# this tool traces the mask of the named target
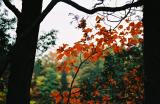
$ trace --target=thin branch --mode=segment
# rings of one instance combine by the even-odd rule
[[[103,4],[104,0],[97,0],[101,2],[97,3],[93,6],[94,8],[98,6],[99,5]]]
[[[139,0],[136,2],[129,4],[124,5],[119,7],[98,7],[90,10],[82,6],[81,6],[78,4],[70,0],[65,0],[61,1],[63,2],[74,7],[75,8],[81,11],[89,14],[93,14],[99,11],[103,11],[114,12],[120,11],[133,7],[138,7],[143,5],[143,0]]]
[[[98,52],[92,52],[92,54],[90,55],[79,64],[78,69],[76,72],[76,74],[75,74],[71,83],[68,97],[67,102],[67,104],[69,104],[69,99],[70,101],[71,94],[73,94],[71,91],[73,87],[73,82],[74,84],[75,78],[76,78],[79,71],[82,65],[91,57]],[[103,50],[102,51],[102,52],[107,51],[105,50],[112,48],[110,47],[107,48]],[[80,91],[80,90],[79,89],[79,91]]]
[[[121,19],[117,25],[115,26],[113,30],[117,28],[120,24],[129,14],[131,10],[131,7],[130,7],[128,12],[127,12],[123,18],[121,18]],[[131,4],[135,1],[133,0]]]
[[[21,12],[13,5],[8,1],[10,0],[3,0],[4,4],[15,14],[17,18],[20,18],[21,14]]]
[[[75,79],[80,69],[83,64],[84,63],[95,53],[93,53],[89,56],[79,64],[78,69],[76,72],[76,74],[74,76],[70,86],[69,95],[67,100],[67,104],[69,104],[69,101],[72,93],[71,92],[73,85]]]

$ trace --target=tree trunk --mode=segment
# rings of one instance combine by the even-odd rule
[[[29,104],[30,96],[30,87],[32,76],[34,64],[35,55],[36,49],[37,41],[39,30],[39,25],[41,24],[36,25],[27,35],[27,36],[23,41],[19,42],[21,40],[21,36],[28,27],[32,25],[36,18],[40,15],[42,7],[42,0],[22,0],[22,13],[21,18],[18,19],[17,30],[16,29],[17,37],[15,47],[15,49],[13,53],[13,58],[11,61],[11,70],[10,68],[11,73],[9,78],[9,82],[8,89],[7,99],[6,103],[9,104]]]
[[[145,74],[145,104],[159,104],[156,102],[160,102],[160,72],[159,74],[160,67],[159,69],[160,63],[160,47],[159,43],[160,39],[158,37],[160,34],[160,25],[159,27],[160,21],[159,22],[160,17],[159,13],[160,7],[158,1],[158,0],[153,2],[149,1],[146,0],[148,5],[145,5],[144,11],[144,54]]]

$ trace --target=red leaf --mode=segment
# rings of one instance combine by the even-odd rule
[[[65,55],[64,54],[60,54],[57,56],[57,60],[63,59],[61,58]]]

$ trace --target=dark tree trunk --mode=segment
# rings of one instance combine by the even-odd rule
[[[160,20],[159,22],[160,17],[159,13],[160,7],[158,1],[158,0],[152,2],[147,0],[146,0],[146,4],[148,1],[148,5],[145,5],[144,10],[144,54],[145,74],[145,104],[159,104],[160,100],[159,98],[160,98],[160,62],[160,38],[158,38],[160,34]]]
[[[34,63],[36,48],[37,41],[39,30],[39,24],[32,29],[27,35],[27,36],[23,41],[19,42],[21,40],[21,36],[28,27],[32,25],[36,18],[40,15],[42,7],[42,0],[22,0],[22,14],[21,18],[19,18],[17,26],[17,37],[16,42],[15,49],[13,52],[13,57],[11,61],[12,65],[11,66],[11,73],[9,78],[9,82],[7,98],[7,104],[29,104],[30,96],[29,98],[30,92],[30,85],[33,71]]]

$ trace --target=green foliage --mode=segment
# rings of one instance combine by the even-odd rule
[[[16,21],[16,19],[14,18],[10,18],[12,19],[7,18],[7,14],[6,13],[7,11],[4,12],[4,13],[0,13],[0,56],[4,56],[7,55],[13,44],[11,41],[15,40],[11,35],[9,31],[10,29],[10,31],[14,29],[15,29],[14,26],[14,25]]]
[[[2,66],[3,69],[3,65],[2,64],[4,64],[5,58],[3,58],[7,55],[8,55],[9,52],[13,45],[13,41],[16,40],[12,37],[14,36],[11,36],[11,31],[14,30],[14,25],[16,21],[16,19],[14,18],[7,18],[7,12],[5,9],[3,12],[1,8],[0,11],[0,66],[1,68],[1,64]],[[0,79],[0,104],[4,104],[5,102],[4,103],[5,99],[7,90],[6,86],[7,88],[7,82],[8,84],[7,80],[8,76],[8,71],[5,71],[5,75],[3,75]],[[0,68],[0,73],[2,69]]]
[[[79,87],[81,88],[81,92],[82,98],[80,99],[88,101],[91,100],[100,99],[100,97],[93,96],[93,92],[98,88],[99,88],[99,86],[101,82],[100,83],[96,81],[98,80],[102,80],[101,81],[105,78],[101,77],[104,67],[104,62],[103,60],[99,60],[95,63],[89,64],[83,67],[84,68],[80,70],[83,72],[80,72],[78,81],[79,83]],[[102,94],[101,97],[102,99],[102,96],[105,94]]]
[[[53,47],[55,44],[56,39],[56,35],[57,31],[56,30],[52,30],[46,33],[47,32],[45,32],[39,36],[38,42],[37,45],[37,56],[40,56],[51,47]]]
[[[103,97],[104,96],[108,96],[110,97],[110,101],[114,104],[122,104],[126,103],[131,100],[134,100],[131,102],[136,102],[136,104],[142,104],[143,102],[143,96],[144,92],[143,85],[143,59],[142,46],[137,46],[139,47],[133,47],[128,51],[124,50],[120,53],[115,54],[107,56],[105,59],[105,61],[101,60],[98,61],[94,64],[89,64],[85,66],[80,70],[83,72],[80,72],[78,78],[79,84],[79,88],[81,88],[81,94],[82,98],[80,99],[87,101],[91,100],[94,101],[99,100],[97,101],[102,101]],[[93,93],[97,90],[97,96]],[[134,93],[134,94],[131,93],[135,92]],[[125,81],[127,80],[128,82]]]
[[[58,77],[58,73],[55,70],[55,65],[52,63],[48,63],[48,66],[43,65],[42,63],[44,60],[43,61],[39,60],[38,59],[35,65],[34,77],[33,78],[32,82],[33,98],[32,96],[33,100],[39,100],[37,101],[41,104],[51,104],[50,92],[54,89],[58,89],[57,88],[59,85],[58,81],[59,81]],[[37,95],[35,94],[36,92],[37,94]]]
[[[125,50],[121,53],[113,55],[106,57],[105,62],[105,70],[102,75],[105,76],[109,76],[107,77],[106,77],[106,81],[110,81],[110,79],[114,79],[114,80],[116,83],[116,85],[114,85],[110,84],[109,87],[109,92],[108,92],[111,97],[111,100],[113,103],[120,104],[124,103],[129,100],[136,100],[136,104],[142,104],[143,102],[142,98],[141,98],[143,95],[143,69],[143,58],[142,47],[140,46],[138,47],[132,47],[129,51],[125,51]],[[128,88],[128,86],[136,87],[140,87],[138,88],[142,90],[141,91],[137,91],[137,88],[133,95],[130,94],[133,92],[128,90],[132,88]],[[136,81],[135,78],[139,78],[142,80],[140,81]],[[124,98],[120,100],[119,97],[124,97]],[[126,86],[126,83],[130,83],[130,84]],[[129,82],[127,82],[123,81],[125,80]],[[134,70],[137,70],[135,73]],[[136,84],[140,83],[139,84],[139,85]]]
[[[62,73],[62,74],[60,82],[61,82],[61,90],[63,91],[68,90],[68,83],[67,78],[67,74],[64,70]]]

